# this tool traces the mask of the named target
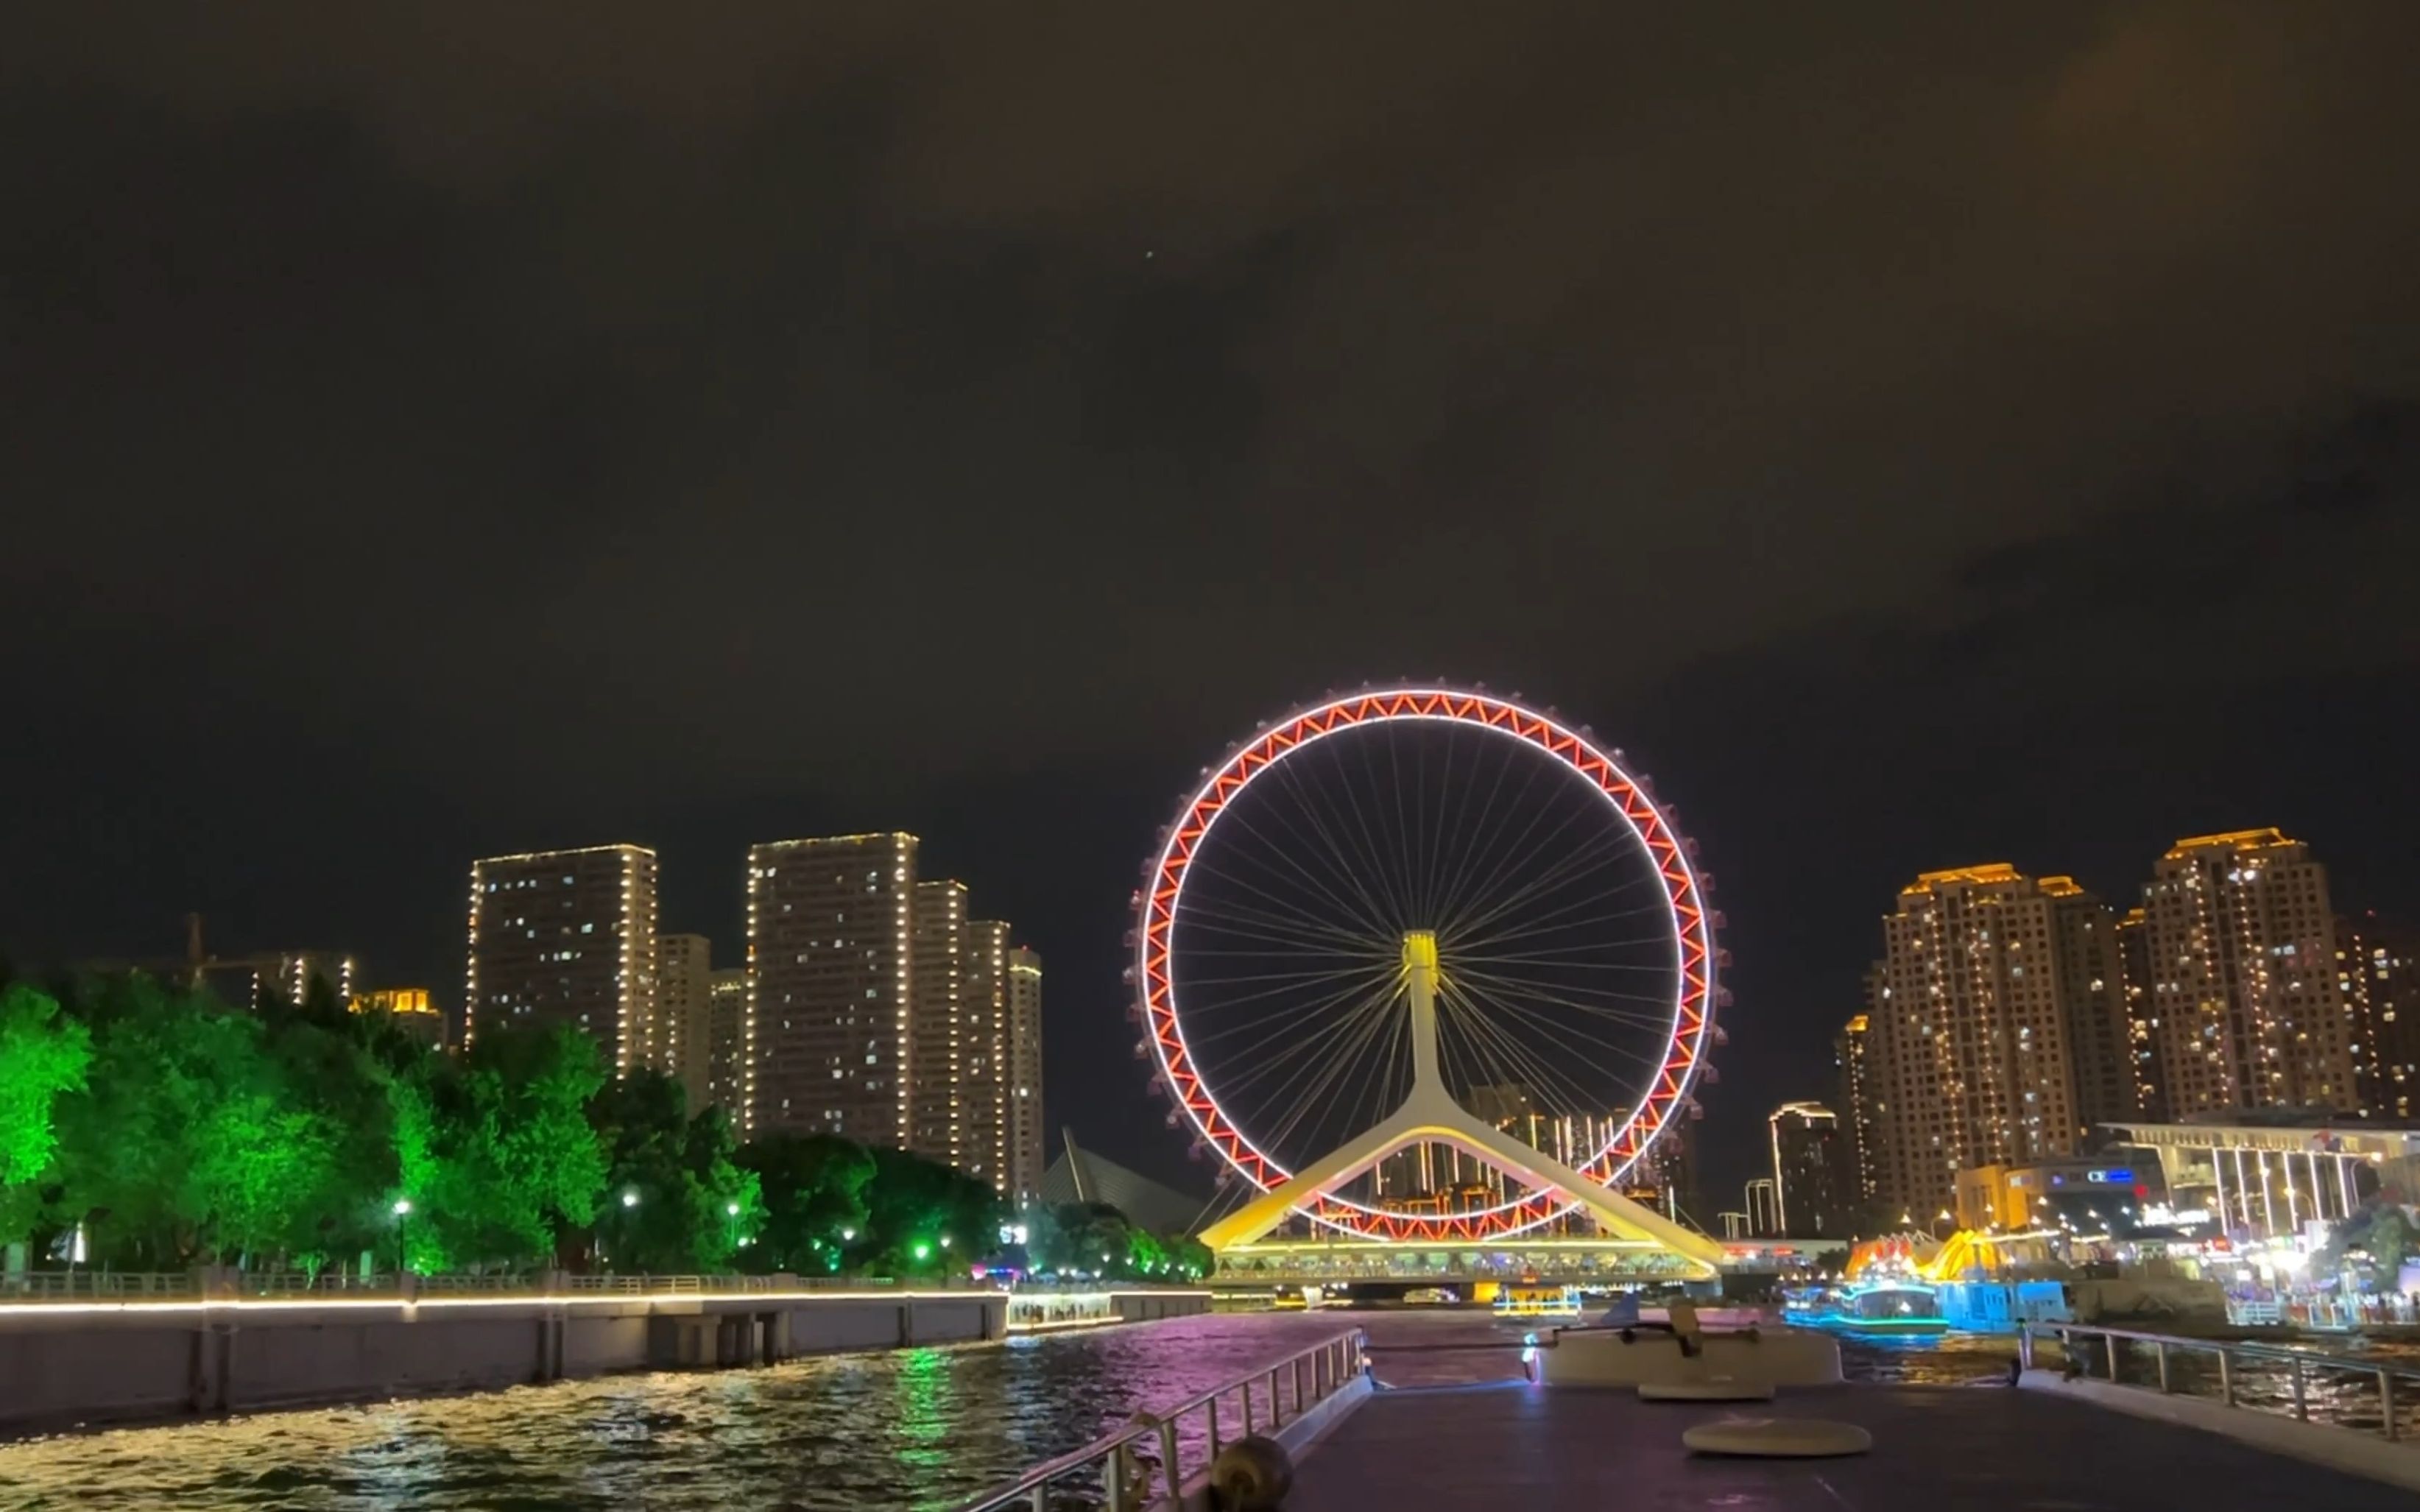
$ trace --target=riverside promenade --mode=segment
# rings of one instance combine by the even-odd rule
[[[821,1353],[1002,1339],[1020,1327],[1012,1315],[1040,1312],[1095,1322],[1141,1321],[1207,1311],[1207,1291],[1112,1289],[1042,1304],[991,1287],[771,1276],[374,1277],[365,1283],[328,1277],[262,1276],[208,1268],[184,1275],[31,1275],[0,1294],[0,1434],[387,1397],[441,1395],[631,1371],[740,1367]]]

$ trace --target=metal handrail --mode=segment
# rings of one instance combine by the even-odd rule
[[[1228,1442],[1283,1426],[1350,1384],[1366,1371],[1364,1332],[1354,1328],[1174,1406],[1137,1415],[1131,1423],[1082,1447],[1032,1467],[1018,1477],[963,1504],[958,1512],[1048,1512],[1054,1484],[1098,1470],[1108,1512],[1146,1512],[1152,1508],[1182,1506],[1185,1489],[1194,1475],[1205,1473]],[[1188,1474],[1181,1457],[1183,1421],[1195,1413],[1204,1420],[1200,1464]],[[1223,1426],[1241,1429],[1222,1438],[1221,1401],[1236,1399],[1240,1412]]]
[[[194,1295],[196,1282],[191,1272],[155,1273],[77,1269],[67,1271],[32,1271],[0,1273],[0,1297],[13,1302],[134,1296],[172,1297]]]
[[[959,1277],[919,1279],[886,1276],[808,1276],[748,1273],[707,1274],[587,1273],[509,1272],[418,1273],[406,1278],[389,1270],[366,1276],[349,1272],[204,1270],[150,1273],[87,1269],[0,1273],[0,1300],[13,1304],[124,1298],[300,1298],[328,1295],[402,1297],[408,1289],[421,1295],[472,1292],[525,1294],[535,1300],[550,1296],[624,1295],[635,1298],[715,1294],[872,1290],[927,1293],[1052,1296],[1070,1294],[1049,1289],[1008,1291],[996,1284]],[[1086,1288],[1094,1292],[1158,1290],[1139,1283]]]
[[[2055,1339],[2071,1368],[2081,1374],[2087,1365],[2074,1346],[2073,1337],[2100,1337],[2105,1341],[2105,1380],[2112,1385],[2129,1385],[2119,1378],[2119,1339],[2152,1346],[2157,1385],[2133,1388],[2176,1395],[2170,1365],[2171,1352],[2214,1354],[2218,1361],[2220,1400],[2226,1408],[2259,1412],[2265,1409],[2242,1399],[2235,1365],[2240,1360],[2288,1365],[2293,1414],[2299,1421],[2311,1422],[2309,1387],[2312,1372],[2333,1372],[2375,1381],[2383,1437],[2391,1443],[2405,1440],[2400,1420],[2406,1402],[2420,1401],[2420,1366],[2324,1351],[2300,1350],[2272,1343],[2196,1338],[2087,1324],[2038,1322],[2025,1325],[2019,1333],[2021,1365],[2035,1369],[2034,1346],[2038,1340]],[[2357,1426],[2321,1420],[2327,1426],[2365,1432]]]

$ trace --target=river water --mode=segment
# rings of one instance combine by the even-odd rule
[[[818,1358],[754,1370],[622,1376],[461,1397],[256,1414],[212,1423],[58,1436],[0,1447],[0,1508],[380,1511],[391,1509],[783,1509],[786,1512],[948,1507],[1034,1462],[1081,1445],[1140,1407],[1177,1402],[1356,1325],[1370,1330],[1381,1379],[1404,1384],[1517,1375],[1515,1351],[1400,1352],[1383,1347],[1502,1340],[1490,1319],[1463,1313],[1222,1314],[1136,1327],[1020,1337],[1002,1343]],[[1846,1341],[1852,1378],[1945,1384],[2005,1372],[2009,1341],[1955,1336],[1919,1346]]]

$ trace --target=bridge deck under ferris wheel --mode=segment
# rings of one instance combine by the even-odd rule
[[[1402,995],[1409,1013],[1413,1075],[1411,1092],[1394,1113],[1362,1134],[1202,1231],[1200,1239],[1223,1259],[1291,1257],[1303,1264],[1315,1255],[1335,1256],[1331,1243],[1256,1244],[1325,1194],[1399,1151],[1425,1144],[1446,1145],[1498,1170],[1526,1188],[1574,1204],[1606,1238],[1577,1244],[1632,1263],[1605,1266],[1608,1278],[1642,1279],[1650,1273],[1695,1278],[1712,1275],[1725,1256],[1719,1245],[1477,1119],[1451,1097],[1438,1071],[1435,998],[1441,974],[1436,938],[1430,931],[1406,933],[1403,945]],[[1484,1267],[1487,1254],[1503,1255],[1527,1248],[1518,1237],[1489,1246],[1440,1244],[1435,1239],[1362,1239],[1353,1242],[1349,1250],[1361,1263],[1384,1266],[1391,1257],[1418,1252],[1465,1255],[1464,1268]]]
[[[1555,717],[1481,691],[1419,687],[1335,697],[1266,728],[1204,778],[1166,831],[1137,898],[1136,1012],[1175,1128],[1190,1124],[1198,1151],[1221,1161],[1239,1205],[1201,1235],[1233,1272],[1277,1278],[1572,1273],[1615,1280],[1710,1276],[1724,1257],[1719,1245],[1621,1190],[1695,1103],[1716,1008],[1714,925],[1691,845],[1621,759]]]

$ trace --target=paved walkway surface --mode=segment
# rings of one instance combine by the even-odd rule
[[[2411,1492],[2267,1454],[2221,1437],[2006,1387],[1940,1388],[1847,1386],[1787,1392],[1773,1404],[1653,1404],[1613,1389],[1544,1388],[1512,1382],[1386,1391],[1346,1418],[1299,1464],[1288,1512],[1395,1512],[1399,1509],[1519,1509],[1525,1512],[1650,1512],[1823,1509],[1826,1512],[2150,1512],[2165,1508],[2413,1512]],[[1679,1443],[1686,1427],[1729,1417],[1805,1417],[1854,1422],[1870,1430],[1876,1444],[1867,1456],[1787,1462],[1693,1457]]]

